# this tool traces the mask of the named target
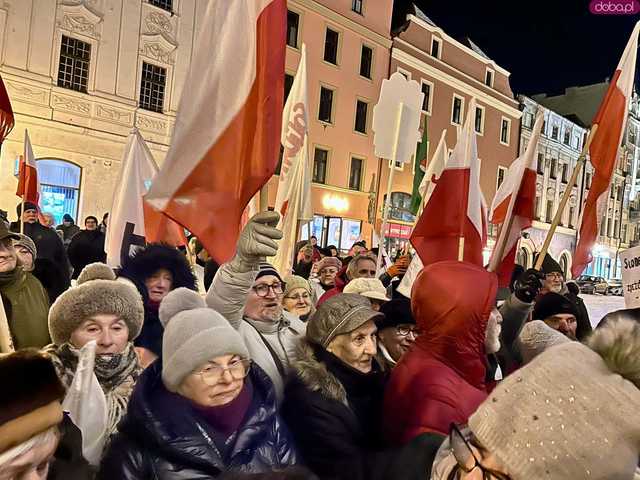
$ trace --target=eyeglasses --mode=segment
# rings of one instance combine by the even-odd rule
[[[274,294],[279,295],[283,293],[284,284],[282,282],[278,282],[273,284],[260,284],[253,287],[252,288],[259,297],[265,297],[268,293],[270,288]]]
[[[408,337],[411,333],[416,339],[421,333],[420,329],[414,328],[400,325],[402,326],[400,326],[396,327],[396,331],[397,335],[404,337]]]
[[[483,475],[483,479],[488,480],[494,478],[498,480],[510,480],[510,477],[502,473],[484,467],[481,462],[477,457],[474,449],[460,429],[457,425],[452,423],[449,438],[451,450],[459,468],[465,472],[469,473],[478,467]]]
[[[251,361],[247,359],[242,359],[240,360],[236,360],[230,363],[225,367],[212,363],[209,364],[198,373],[206,384],[210,386],[216,385],[222,377],[225,371],[229,371],[229,372],[234,380],[240,380],[244,378],[248,375],[251,363]]]
[[[287,296],[284,298],[291,300],[299,301],[300,300],[306,300],[310,299],[310,296],[307,292],[300,294],[292,296]]]

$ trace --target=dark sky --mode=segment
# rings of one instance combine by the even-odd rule
[[[491,58],[511,73],[511,86],[514,93],[561,93],[566,87],[600,82],[612,75],[636,21],[640,20],[640,15],[594,15],[589,12],[589,0],[415,0],[416,4],[439,26],[458,41],[468,36]],[[394,22],[401,18],[410,1],[406,0],[395,0]],[[636,86],[640,85],[636,74]]]

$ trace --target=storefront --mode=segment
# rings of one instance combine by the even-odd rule
[[[391,259],[394,259],[398,253],[402,251],[409,246],[409,238],[410,238],[413,226],[409,225],[389,222],[385,232],[385,248]]]
[[[314,219],[310,227],[304,226],[301,230],[301,240],[308,240],[309,236],[309,232],[318,239],[318,244],[323,247],[331,245],[336,246],[341,254],[346,254],[354,243],[360,239],[362,227],[362,221],[354,219],[330,216],[314,215]]]

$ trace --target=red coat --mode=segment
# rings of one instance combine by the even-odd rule
[[[316,306],[318,306],[330,298],[343,292],[345,287],[348,282],[346,275],[347,266],[344,266],[336,275],[335,279],[335,283],[334,287],[324,293],[317,302]]]
[[[445,261],[433,264],[424,268],[417,278],[412,291],[412,312],[419,328],[422,332],[411,349],[393,370],[385,392],[384,411],[384,428],[390,443],[404,444],[422,432],[435,432],[445,435],[449,433],[451,423],[466,423],[468,418],[487,397],[485,385],[486,361],[484,342],[488,317],[495,304],[497,288],[497,276],[480,267],[464,262]]]

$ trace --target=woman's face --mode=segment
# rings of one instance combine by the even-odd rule
[[[349,333],[338,335],[332,340],[327,348],[327,350],[339,358],[345,363],[363,373],[369,373],[372,369],[372,361],[377,351],[377,339],[376,334],[377,330],[374,321],[370,320],[355,330]]]
[[[77,348],[81,348],[87,343],[92,340],[96,340],[97,345],[96,354],[101,355],[109,355],[122,353],[127,345],[129,337],[129,330],[125,322],[119,317],[113,314],[99,314],[91,317],[80,324],[73,332],[69,341]]]
[[[310,313],[312,305],[311,302],[311,297],[308,291],[303,288],[296,288],[289,292],[288,295],[283,298],[283,304],[286,311],[293,313],[301,317]]]
[[[32,255],[30,251],[25,247],[18,245],[15,249],[17,257],[20,263],[23,267],[23,270],[28,272],[33,270],[34,266],[33,262],[34,260]]]
[[[241,393],[244,383],[244,379],[248,373],[250,362],[237,355],[225,355],[213,358],[186,377],[178,389],[179,394],[189,399],[196,404],[203,407],[211,407],[224,405],[234,400]]]

